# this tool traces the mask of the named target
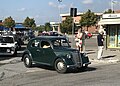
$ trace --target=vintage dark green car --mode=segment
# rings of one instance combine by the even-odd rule
[[[37,37],[30,40],[25,51],[24,52],[22,57],[22,61],[23,61],[26,67],[30,67],[34,64],[33,63],[43,64],[41,65],[47,65],[55,68],[56,71],[60,73],[65,73],[69,68],[72,69],[78,68],[76,69],[84,68],[88,67],[88,66],[90,63],[88,57],[85,53],[81,53],[77,50],[76,49],[72,49],[70,45],[68,40],[64,37],[60,36],[61,37],[55,36],[39,36],[41,37]]]

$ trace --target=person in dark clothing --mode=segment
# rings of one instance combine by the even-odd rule
[[[99,33],[97,37],[98,49],[98,53],[97,58],[98,60],[102,59],[103,50],[104,46],[104,36],[103,38],[104,31],[101,29],[100,28]]]

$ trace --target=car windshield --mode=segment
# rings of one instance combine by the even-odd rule
[[[0,37],[0,43],[13,43],[14,42],[12,37]]]
[[[52,41],[53,47],[70,47],[70,46],[67,40],[65,39],[56,39]]]

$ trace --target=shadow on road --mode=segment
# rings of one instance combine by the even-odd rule
[[[89,67],[85,69],[81,69],[77,70],[79,69],[73,70],[69,70],[68,74],[69,73],[79,73],[91,71],[94,71],[98,68]]]
[[[22,57],[22,53],[17,53],[17,55],[15,56],[4,55],[0,55],[0,61],[7,60],[14,58],[15,58],[19,57],[17,58]]]
[[[53,67],[44,65],[36,64],[35,63],[32,67],[34,68],[35,67],[48,70],[55,71]]]
[[[76,69],[68,69],[67,74],[72,73],[79,73],[91,71],[94,71],[98,68],[89,67],[85,69],[78,69],[80,70]],[[47,70],[54,71],[56,70],[52,67],[43,65],[35,64],[33,65],[33,69],[34,67],[41,68]]]
[[[102,57],[103,59],[108,58],[112,58],[116,56],[117,55],[112,55],[108,56]]]
[[[89,51],[91,52],[87,52],[87,54],[93,54],[97,52],[94,51]]]
[[[89,67],[85,70],[88,71],[94,71],[98,68]]]
[[[11,56],[4,56],[0,55],[0,61],[10,59],[14,57]]]
[[[0,61],[4,60],[8,60],[12,58],[21,57],[22,57],[22,53],[26,47],[21,47],[21,49],[17,51],[17,54],[15,55],[0,55]]]

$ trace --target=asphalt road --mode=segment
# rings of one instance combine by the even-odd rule
[[[23,73],[12,76],[1,81],[0,82],[0,86],[119,86],[120,84],[120,75],[119,77],[120,71],[120,64],[111,64],[113,65],[109,65],[95,66],[95,65],[91,67],[89,67],[86,71],[80,72],[72,72],[65,74],[60,74],[55,71],[51,69],[46,69],[44,68],[43,70],[39,71],[35,71]]]

